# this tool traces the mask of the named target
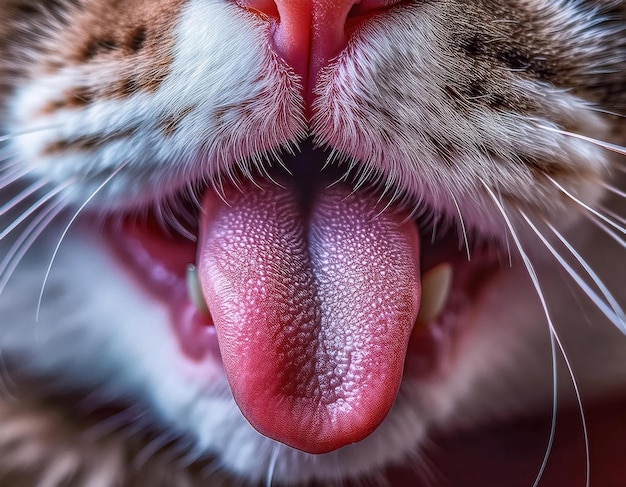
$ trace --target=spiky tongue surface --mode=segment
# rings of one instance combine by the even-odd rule
[[[380,206],[374,198],[341,185],[315,188],[305,199],[296,187],[263,183],[261,188],[248,183],[245,188],[227,190],[224,201],[212,192],[205,197],[198,249],[199,279],[215,323],[225,370],[234,398],[245,417],[260,433],[308,453],[324,453],[365,438],[381,423],[392,406],[400,384],[408,342],[418,310],[421,291],[419,273],[419,238],[414,224],[392,210],[379,214]]]

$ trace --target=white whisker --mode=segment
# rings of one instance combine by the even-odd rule
[[[17,155],[15,152],[9,152],[8,148],[4,146],[0,146],[0,162],[3,162],[9,159],[11,159]],[[12,161],[12,162],[7,165],[10,166],[17,164],[17,161]],[[3,167],[7,167],[6,165]]]
[[[64,229],[54,250],[49,264],[46,270],[39,296],[36,312],[36,321],[39,321],[39,318],[44,291],[54,262],[63,241],[73,223],[84,209],[95,197],[120,171],[126,167],[127,163],[120,166],[101,183],[83,203],[74,214]]]
[[[549,222],[545,220],[545,222],[551,230],[585,270],[589,276],[600,290],[606,300],[613,310],[616,316],[620,321],[622,330],[626,333],[626,315],[612,294],[597,274],[580,254],[573,247],[557,229]]]
[[[266,478],[266,487],[272,487],[273,479],[280,451],[281,444],[277,442],[273,444],[272,452],[270,460],[268,467]]]
[[[20,225],[34,213],[67,187],[73,183],[73,181],[67,181],[65,184],[54,189],[43,196],[29,207],[28,209],[21,213],[19,217],[12,221],[10,225],[9,225],[0,232],[0,240],[2,240],[16,228]]]
[[[126,427],[141,419],[146,413],[139,411],[133,411],[138,408],[132,406],[112,415],[103,420],[98,422],[82,432],[82,436],[87,439],[92,443]]]
[[[554,441],[556,422],[557,400],[556,394],[557,384],[555,342],[561,352],[573,385],[581,417],[584,436],[586,464],[586,487],[590,486],[590,457],[588,433],[580,392],[572,367],[553,323],[537,274],[516,233],[514,227],[501,203],[493,192],[485,182],[481,180],[483,185],[500,211],[511,234],[539,298],[549,328],[552,352],[553,396],[553,405],[551,431],[546,450],[541,466],[534,483],[532,487],[538,487],[546,467]]]
[[[168,200],[154,204],[157,208],[155,211],[160,219],[161,226],[168,232],[170,228],[175,231],[190,241],[196,241],[196,236],[187,229],[176,214]]]
[[[553,225],[544,219],[545,223],[561,242],[569,251],[583,268],[602,293],[609,305],[610,309],[606,304],[589,286],[582,278],[563,258],[541,233],[524,212],[518,209],[518,210],[527,223],[549,251],[585,293],[598,307],[608,319],[624,333],[626,333],[626,316],[620,306],[606,286],[589,265]]]
[[[435,217],[434,216],[432,223],[432,230],[431,239],[431,243],[433,246],[436,240],[437,230],[437,229],[439,222],[439,218]]]
[[[624,115],[620,113],[596,107],[587,107],[590,111],[594,111],[594,112],[606,114],[621,118],[626,118],[626,115]]]
[[[10,162],[5,162],[0,169],[0,174],[4,172],[17,167],[21,168],[23,163],[21,160],[15,158],[17,154],[11,154],[4,150],[0,150],[0,162],[4,162],[10,160]]]
[[[588,205],[568,191],[559,183],[548,175],[548,179],[559,189],[571,199],[579,205],[611,226],[623,234],[626,234],[626,228],[619,225],[605,215],[604,215],[597,210]]]
[[[32,170],[28,168],[22,168],[18,166],[15,170],[11,171],[7,171],[7,174],[3,174],[0,178],[0,189],[5,188],[15,183],[30,173]]]
[[[58,201],[47,208],[34,218],[7,252],[0,264],[0,294],[1,294],[24,256],[36,240],[54,219],[64,210],[63,201]]]
[[[44,126],[38,127],[22,131],[0,135],[0,142],[5,142],[9,140],[23,136],[45,131],[60,128],[63,124],[52,124],[54,125]]]
[[[0,349],[0,386],[2,394],[0,396],[4,399],[11,399],[14,403],[18,401],[16,394],[15,394],[18,389],[9,372],[1,348]]]
[[[509,233],[505,231],[505,236],[504,234],[508,258],[508,264],[510,268],[513,266],[512,257],[509,239],[508,234]],[[498,197],[500,202],[500,206],[503,207],[503,202],[501,193],[499,187],[498,189]],[[510,227],[509,230],[511,230]]]
[[[471,262],[471,258],[469,244],[465,225],[463,217],[461,213],[460,208],[456,199],[454,195],[450,192],[451,197],[456,208],[458,214],[462,232],[463,238],[465,245],[467,256],[467,260]]]
[[[599,184],[605,188],[610,192],[616,195],[621,197],[626,198],[626,192],[623,191],[601,180],[600,182],[599,180]]]
[[[617,243],[622,247],[626,248],[626,241],[619,235],[606,225],[600,221],[587,214],[584,215],[588,220],[599,228],[604,232]]]
[[[217,173],[216,177],[211,178],[210,183],[218,196],[223,203],[229,207],[231,206],[227,201],[226,197],[226,193],[224,188],[224,184],[222,178],[221,173]]]
[[[585,141],[593,144],[608,150],[615,152],[622,155],[626,155],[626,147],[611,143],[603,141],[590,137],[556,128],[543,125],[536,125],[540,128],[563,135]]]
[[[623,225],[626,225],[626,218],[620,215],[619,215],[610,209],[605,206],[600,205],[599,207],[603,212]]]
[[[2,206],[0,206],[0,216],[6,213],[24,201],[46,185],[49,183],[45,180],[41,180],[30,185],[8,201]]]
[[[172,434],[160,434],[145,445],[133,458],[133,468],[137,471],[141,469],[144,465],[169,443],[171,443],[176,437]]]

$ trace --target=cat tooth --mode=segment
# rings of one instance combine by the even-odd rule
[[[202,292],[199,280],[197,268],[194,264],[187,264],[186,273],[186,282],[189,296],[196,309],[201,313],[205,315],[209,315],[209,309]]]
[[[451,264],[447,263],[443,263],[428,271],[422,278],[422,294],[420,308],[416,321],[417,324],[426,324],[432,321],[442,312],[449,295],[451,287],[453,275],[453,269]]]

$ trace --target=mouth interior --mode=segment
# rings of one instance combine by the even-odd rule
[[[339,180],[336,170],[319,171],[328,157],[323,151],[306,148],[300,155],[282,159],[289,171],[272,171],[271,177],[223,187],[219,192],[206,188],[197,211],[196,243],[172,232],[169,236],[158,223],[126,220],[120,231],[110,232],[112,245],[124,265],[150,293],[166,303],[185,355],[199,363],[209,357],[222,362],[233,396],[244,416],[262,434],[309,453],[325,453],[365,438],[382,422],[393,405],[404,373],[422,377],[435,370],[458,332],[453,316],[470,293],[464,291],[479,269],[484,273],[488,259],[479,258],[480,265],[466,265],[456,231],[446,230],[440,238],[424,239],[424,223],[414,222],[399,205],[379,199],[372,187],[356,190]],[[195,263],[201,291],[194,301],[205,299],[209,312],[194,304],[186,284],[188,263]]]

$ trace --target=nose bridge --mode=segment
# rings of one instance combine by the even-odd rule
[[[308,84],[314,84],[315,80],[320,69],[331,59],[340,53],[347,43],[345,28],[347,18],[352,6],[359,0],[276,0],[279,17],[279,24],[274,34],[273,42],[276,50]]]
[[[293,69],[302,79],[305,98],[310,105],[314,86],[320,71],[324,67],[348,45],[348,34],[345,29],[349,20],[352,28],[360,22],[399,3],[399,0],[237,0],[238,4],[275,24],[271,40],[273,48]]]

